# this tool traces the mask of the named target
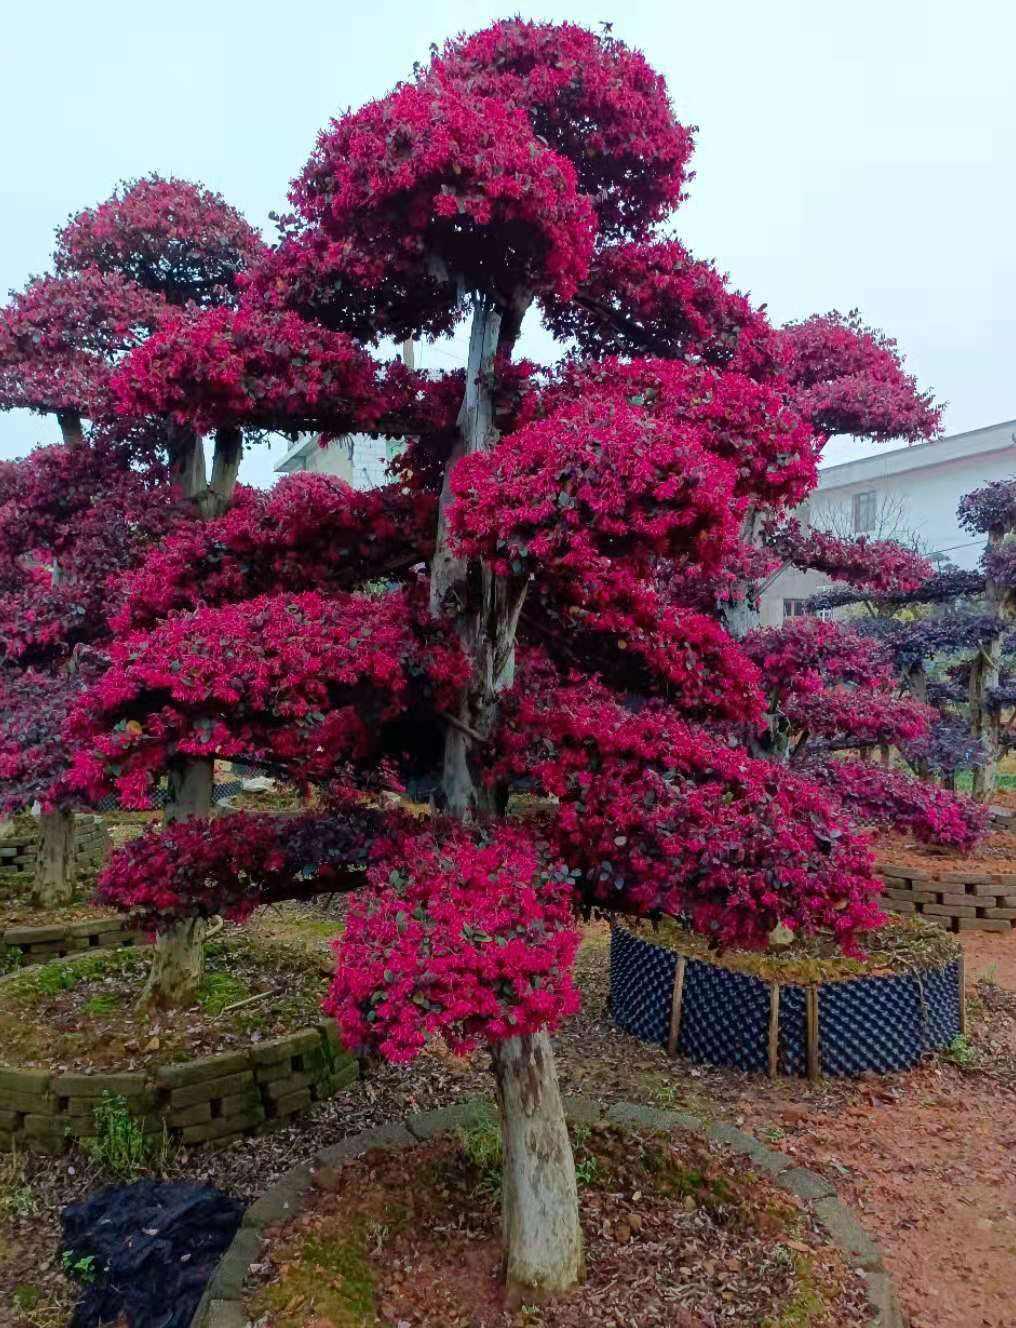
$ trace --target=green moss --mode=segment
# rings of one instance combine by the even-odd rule
[[[90,998],[84,1004],[82,1008],[85,1014],[96,1016],[102,1016],[111,1013],[117,1006],[118,1002],[115,996],[107,994],[101,994]]]
[[[865,952],[863,959],[848,957],[839,952],[831,936],[823,933],[796,941],[785,949],[762,951],[729,949],[721,952],[711,949],[707,940],[670,919],[663,919],[655,928],[637,933],[644,939],[685,955],[768,981],[797,984],[836,981],[867,975],[899,972],[941,966],[951,961],[959,952],[958,941],[948,932],[915,918],[893,918],[882,929],[862,935],[859,940]]]
[[[246,985],[227,971],[210,969],[205,975],[198,992],[198,1002],[207,1013],[214,1015],[219,1014],[229,1005],[244,999],[251,994]]]
[[[792,1256],[797,1282],[797,1286],[789,1302],[775,1315],[770,1315],[763,1321],[762,1328],[815,1328],[828,1321],[829,1305],[818,1284],[815,1274],[813,1262],[808,1256],[796,1253]]]
[[[333,1240],[310,1236],[302,1243],[286,1250],[285,1271],[279,1279],[263,1289],[256,1298],[257,1311],[270,1311],[273,1328],[302,1328],[310,1319],[319,1318],[331,1322],[335,1328],[374,1328],[377,1324],[373,1276],[360,1239]]]
[[[42,1299],[43,1293],[39,1288],[31,1284],[21,1284],[14,1289],[12,1300],[13,1307],[23,1313],[30,1312],[38,1307]]]

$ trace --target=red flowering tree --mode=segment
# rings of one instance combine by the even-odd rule
[[[82,689],[100,676],[105,662],[101,652],[110,632],[107,616],[118,595],[110,580],[139,563],[144,549],[160,539],[181,519],[173,489],[155,472],[146,474],[130,466],[121,448],[58,446],[38,449],[23,460],[4,464],[0,482],[0,810],[8,812],[41,807],[41,838],[32,896],[41,907],[67,903],[74,890],[73,795],[66,781],[71,751],[63,728]]]
[[[196,921],[338,880],[354,890],[329,1005],[351,1045],[407,1061],[431,1035],[490,1050],[503,1126],[506,1272],[510,1295],[524,1301],[568,1289],[583,1271],[575,1176],[548,1034],[577,1004],[571,973],[581,908],[652,918],[668,912],[723,944],[765,945],[773,929],[830,930],[847,950],[881,920],[871,857],[841,807],[813,778],[746,744],[766,727],[765,670],[725,628],[716,604],[762,564],[755,526],[790,512],[814,486],[821,436],[781,368],[781,336],[715,273],[651,231],[682,198],[692,137],[674,118],[663,83],[638,53],[581,29],[511,20],[448,44],[412,83],[331,123],[296,183],[281,245],[247,274],[239,311],[184,312],[123,362],[112,387],[123,419],[156,411],[197,432],[252,427],[391,431],[411,438],[390,485],[368,496],[307,478],[252,499],[167,542],[127,583],[111,668],[73,716],[76,787],[143,800],[160,774],[221,754],[263,760],[323,790],[323,812],[304,823],[299,853],[256,817],[152,831],[109,864],[100,893],[175,937],[176,962],[156,982],[163,1004],[187,1002],[201,971]],[[443,332],[466,314],[471,318],[466,374],[431,382],[373,360],[363,346],[381,337]],[[582,354],[544,377],[511,360],[523,316],[534,302]],[[431,815],[412,818],[389,794],[430,787]]]

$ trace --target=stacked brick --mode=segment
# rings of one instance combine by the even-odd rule
[[[25,830],[26,818],[19,818],[14,833],[0,838],[0,891],[14,893],[30,886],[33,878],[39,842],[38,832],[32,828]],[[81,876],[93,875],[105,859],[110,843],[108,832],[100,816],[78,816],[75,821],[74,846],[78,871]]]
[[[883,862],[876,867],[886,886],[883,898],[884,907],[901,914],[918,915],[951,931],[969,931],[1010,932],[1016,925],[1016,874],[994,873],[977,873],[967,870],[937,870]]]
[[[107,949],[146,943],[146,938],[143,933],[133,930],[124,918],[98,918],[81,921],[40,926],[20,925],[0,930],[0,954],[10,950],[21,950],[21,958],[18,967],[41,963],[92,949]]]
[[[289,1116],[331,1096],[357,1076],[357,1062],[340,1048],[333,1023],[324,1023],[238,1050],[158,1068],[150,1075],[139,1073],[56,1074],[43,1070],[0,1069],[0,1151],[16,1148],[60,1154],[72,1138],[87,1138],[95,1133],[94,1108],[106,1096],[120,1096],[145,1133],[192,1143],[219,1141],[271,1128]]]

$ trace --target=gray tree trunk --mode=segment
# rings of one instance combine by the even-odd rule
[[[73,900],[76,883],[76,867],[74,843],[75,824],[73,811],[58,810],[42,813],[39,818],[39,843],[31,893],[32,903],[38,908],[52,908],[67,905]]]
[[[550,1039],[544,1031],[529,1036],[509,1039],[493,1045],[492,1056],[503,1136],[502,1215],[505,1255],[505,1279],[510,1307],[537,1302],[572,1288],[583,1276],[583,1246],[573,1157],[560,1095]]]
[[[81,417],[79,412],[71,410],[57,411],[57,419],[61,430],[62,440],[67,447],[75,447],[83,445],[84,437]]]
[[[459,437],[447,466],[439,508],[437,543],[431,569],[431,613],[450,616],[474,667],[454,713],[447,716],[441,796],[442,809],[459,820],[471,820],[496,810],[499,798],[482,781],[484,748],[496,725],[499,695],[513,682],[516,632],[526,590],[526,579],[496,577],[484,563],[458,558],[449,545],[447,515],[451,501],[450,472],[461,456],[493,447],[497,439],[491,390],[491,376],[496,352],[517,335],[526,302],[522,297],[504,312],[488,297],[475,299],[464,399],[458,422]],[[567,1290],[582,1274],[582,1245],[573,1162],[549,1037],[541,1033],[493,1045],[492,1058],[500,1107],[505,1160],[503,1194],[506,1280],[510,1298],[517,1304]]]
[[[195,1002],[204,974],[204,951],[205,919],[194,916],[184,919],[156,933],[148,977],[140,999],[140,1004],[161,1009],[177,1009],[191,1005]],[[212,760],[189,759],[169,774],[169,799],[165,811],[165,820],[169,823],[191,819],[209,819],[212,802],[214,764]]]
[[[157,931],[150,971],[140,1003],[160,1009],[178,1009],[194,1003],[204,974],[204,939],[207,926],[205,919],[194,916]],[[219,430],[215,437],[211,481],[207,481],[204,448],[201,440],[192,431],[175,429],[170,442],[172,474],[204,519],[210,520],[226,511],[233,493],[242,452],[242,438],[239,429]],[[194,758],[183,761],[169,777],[169,799],[164,813],[166,823],[195,818],[208,819],[211,814],[214,760]]]
[[[971,665],[968,694],[971,731],[972,736],[981,742],[985,754],[973,771],[973,797],[982,802],[990,802],[996,792],[1000,739],[1000,711],[992,703],[991,693],[999,684],[1003,635],[1000,631],[982,644]],[[985,587],[985,606],[988,613],[996,615],[1003,620],[1009,616],[1007,591],[988,576]],[[989,548],[999,545],[1004,537],[1004,530],[991,530],[988,534]]]

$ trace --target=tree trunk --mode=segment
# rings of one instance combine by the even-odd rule
[[[526,579],[497,577],[485,565],[460,558],[452,550],[448,536],[447,512],[452,500],[450,478],[455,463],[464,455],[489,449],[496,441],[490,380],[502,330],[502,310],[488,297],[477,297],[471,331],[465,395],[458,419],[459,438],[447,463],[439,506],[437,542],[431,568],[431,613],[453,615],[461,643],[474,662],[470,680],[446,728],[442,784],[442,809],[462,820],[495,810],[498,794],[484,785],[480,765],[483,747],[496,724],[498,695],[513,682],[515,635],[526,591]]]
[[[226,511],[234,490],[242,454],[242,435],[239,429],[220,429],[215,436],[211,480],[207,480],[204,447],[200,438],[188,429],[173,429],[170,442],[171,467],[174,478],[205,520],[213,519]],[[204,974],[204,940],[207,922],[194,915],[156,932],[152,963],[140,1003],[162,1009],[178,1009],[194,1003]],[[188,759],[169,775],[169,795],[164,818],[167,823],[194,818],[208,819],[211,813],[214,765],[213,759]]]
[[[62,440],[67,447],[75,447],[83,445],[84,437],[80,413],[73,410],[57,411],[57,419],[61,430]]]
[[[70,811],[59,810],[42,813],[39,819],[39,843],[31,895],[33,905],[42,908],[58,907],[69,904],[73,899],[76,883],[76,867],[74,847],[74,814]]]
[[[574,1286],[583,1276],[583,1249],[574,1163],[560,1095],[550,1040],[546,1031],[493,1044],[492,1056],[503,1137],[502,1215],[505,1256],[505,1278],[510,1308],[559,1294]]]
[[[743,640],[746,635],[761,624],[760,597],[763,588],[758,582],[742,581],[734,588],[735,598],[721,601],[718,607],[723,624],[730,636],[737,640]],[[743,518],[740,534],[745,544],[757,546],[759,539],[759,521],[757,512],[750,508]],[[771,577],[767,585],[775,578]]]
[[[1003,635],[1001,630],[981,645],[972,663],[969,684],[969,710],[972,736],[981,742],[985,754],[973,771],[973,797],[982,802],[990,802],[995,794],[1000,742],[1000,712],[992,702],[991,692],[999,685]],[[985,586],[985,606],[988,612],[1001,618],[1007,616],[1008,597],[1005,589],[988,577]],[[997,547],[1004,539],[1004,530],[989,530],[988,535],[988,549]]]
[[[462,456],[493,447],[497,439],[490,382],[496,353],[509,348],[518,331],[529,297],[522,293],[504,308],[487,296],[475,297],[464,399],[458,422],[459,437],[446,468],[439,508],[437,541],[431,568],[431,611],[434,616],[449,615],[472,662],[471,676],[452,715],[447,716],[441,798],[442,809],[463,822],[497,810],[500,791],[487,789],[483,779],[484,748],[496,725],[499,695],[514,679],[515,637],[527,587],[526,577],[496,577],[483,562],[460,559],[449,546],[447,517],[452,467]],[[510,1301],[516,1305],[569,1289],[582,1275],[582,1245],[574,1167],[548,1034],[542,1032],[492,1045],[492,1060],[500,1106],[504,1149],[503,1210],[506,1278]]]
[[[193,915],[156,932],[150,969],[139,1003],[159,1009],[179,1009],[195,1003],[204,973],[204,937],[207,925],[205,919]],[[170,823],[194,818],[207,819],[211,810],[214,764],[213,760],[189,759],[170,774],[169,789],[170,797],[165,810],[165,820]]]

